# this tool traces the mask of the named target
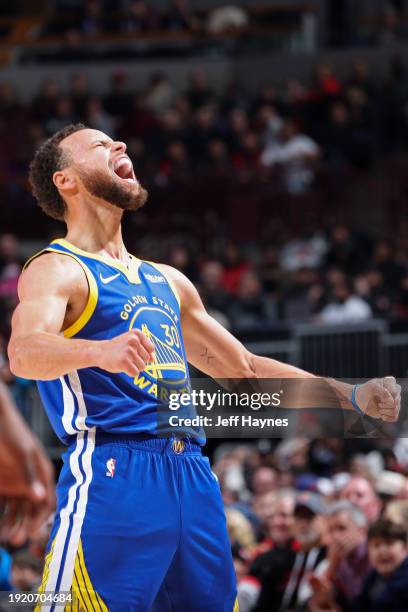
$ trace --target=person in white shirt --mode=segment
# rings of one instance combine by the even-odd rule
[[[335,286],[333,290],[333,299],[323,308],[318,317],[320,322],[332,324],[337,324],[350,323],[369,319],[372,315],[372,311],[370,305],[362,298],[352,293],[349,286],[346,283]]]
[[[314,177],[313,165],[320,158],[320,149],[316,142],[305,134],[300,133],[293,119],[287,118],[283,123],[278,139],[267,144],[261,156],[261,161],[265,166],[270,167],[280,164],[283,168],[283,177],[286,190],[292,194],[301,194],[306,192],[313,181]]]

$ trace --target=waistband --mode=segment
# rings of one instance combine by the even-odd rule
[[[114,434],[101,431],[96,431],[95,446],[108,445],[120,445],[129,447],[135,449],[159,453],[164,453],[168,452],[172,454],[181,455],[201,455],[201,445],[196,441],[188,437],[183,438],[172,436],[167,438],[141,434]]]

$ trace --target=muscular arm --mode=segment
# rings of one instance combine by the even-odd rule
[[[52,380],[74,370],[89,367],[99,367],[111,372],[123,372],[135,377],[150,360],[153,348],[149,340],[138,330],[133,330],[110,340],[93,341],[65,338],[61,331],[68,326],[67,315],[70,302],[77,304],[86,294],[87,282],[83,270],[74,260],[64,255],[51,253],[42,256],[32,262],[22,275],[19,282],[19,302],[12,319],[12,333],[8,349],[11,370],[15,375],[35,380]]]
[[[256,355],[248,351],[237,339],[206,312],[200,297],[193,284],[182,273],[168,266],[164,266],[166,271],[173,281],[179,293],[181,302],[181,316],[184,341],[189,362],[203,372],[214,378],[236,379],[253,378],[283,379],[288,378],[303,379],[301,391],[288,407],[318,406],[352,408],[350,400],[352,385],[333,379],[320,377],[286,363]],[[358,403],[368,414],[388,420],[395,420],[398,414],[400,401],[400,388],[391,377],[387,382],[374,380],[361,386],[358,391]],[[371,405],[374,398],[378,400],[376,406]]]
[[[63,255],[46,254],[33,261],[20,278],[18,290],[20,302],[15,311],[12,320],[12,333],[8,349],[11,369],[15,375],[30,379],[51,380],[79,368],[95,365],[97,361],[97,348],[96,343],[83,340],[73,340],[62,337],[62,331],[70,298],[77,290],[81,282],[86,282],[84,274],[76,262]]]

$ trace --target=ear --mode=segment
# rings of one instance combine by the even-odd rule
[[[65,192],[74,189],[76,186],[76,181],[74,177],[71,173],[64,170],[54,172],[53,177],[53,182],[56,187],[59,191]]]

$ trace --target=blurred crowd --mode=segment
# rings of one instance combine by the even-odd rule
[[[107,34],[122,33],[136,36],[140,34],[179,34],[188,33],[199,37],[203,35],[246,31],[246,26],[260,27],[260,32],[269,26],[272,32],[284,24],[289,28],[301,23],[302,15],[320,11],[318,5],[280,3],[256,2],[217,3],[193,2],[189,0],[170,0],[159,2],[143,0],[87,0],[83,2],[75,0],[57,0],[42,35],[61,35],[65,37],[66,50],[78,48],[82,44]],[[390,45],[407,39],[406,0],[379,0],[356,3],[351,0],[329,0],[320,17],[324,26],[323,40],[330,45],[365,45],[369,44]]]
[[[194,31],[204,26],[197,12],[193,9],[189,0],[171,0],[160,7],[155,3],[144,0],[88,0],[84,2],[67,2],[63,0],[57,2],[54,10],[54,14],[49,24],[47,33],[58,34],[62,33],[69,34],[75,31],[80,35],[90,38],[109,32],[116,31],[127,33],[155,32],[165,30],[172,32]]]
[[[3,339],[7,337],[8,315],[16,300],[16,282],[24,257],[30,253],[21,241],[38,239],[39,246],[64,229],[42,215],[32,198],[27,181],[27,169],[36,147],[49,135],[71,122],[81,121],[126,142],[137,175],[150,192],[149,205],[125,222],[125,237],[130,250],[146,259],[163,260],[185,272],[198,287],[209,310],[226,326],[238,332],[275,329],[282,324],[310,321],[345,323],[377,317],[405,321],[408,316],[408,246],[406,214],[406,171],[408,80],[403,62],[396,57],[384,82],[373,76],[364,60],[355,60],[346,79],[340,79],[326,63],[318,65],[310,84],[291,79],[280,89],[266,84],[257,91],[248,91],[241,83],[231,82],[222,93],[215,91],[207,74],[194,70],[184,91],[177,88],[166,74],[154,74],[145,88],[136,90],[125,71],[113,73],[110,90],[96,97],[83,73],[73,73],[66,92],[50,77],[40,84],[37,96],[28,104],[22,104],[10,83],[0,82],[0,196],[5,204],[0,211],[0,222],[4,232],[0,239],[0,302]]]
[[[256,446],[224,444],[217,449],[213,469],[218,478],[222,490],[238,582],[240,612],[301,611],[319,612],[405,610],[408,602],[408,493],[406,440],[400,440],[393,446],[379,441],[307,440],[299,439],[277,440],[275,446],[264,440]]]

